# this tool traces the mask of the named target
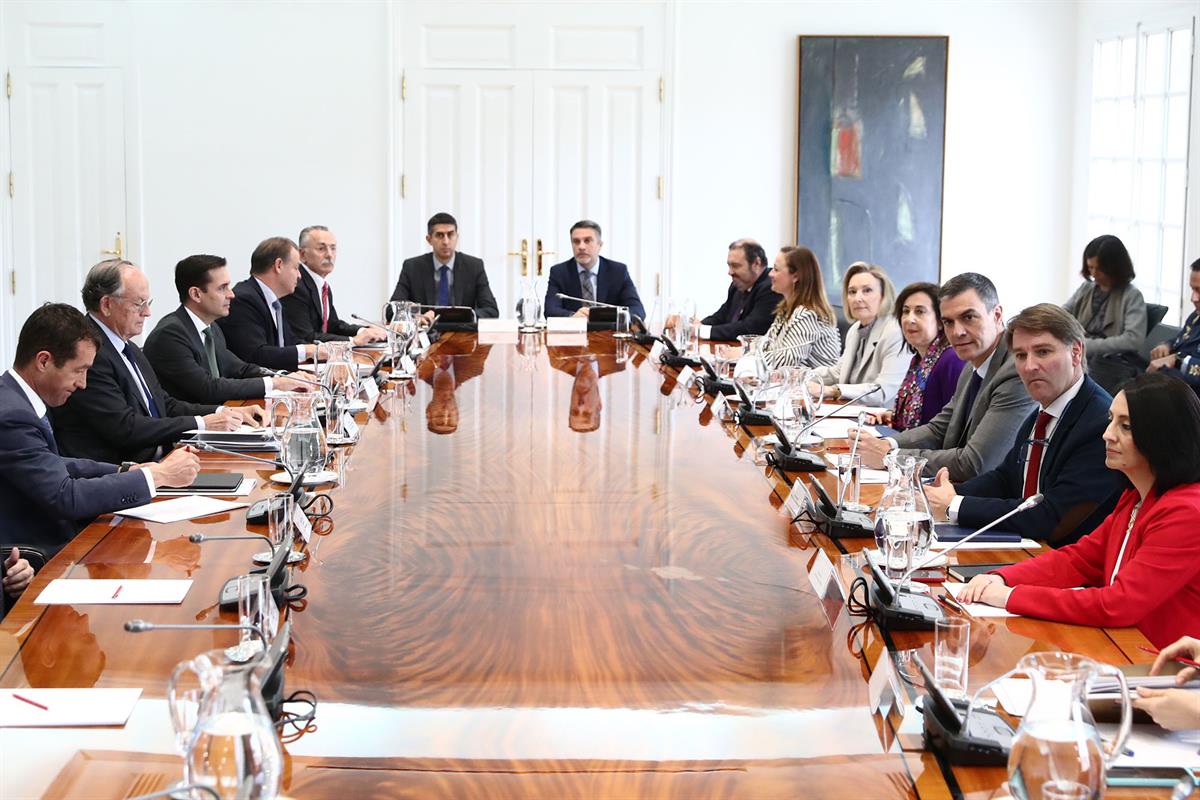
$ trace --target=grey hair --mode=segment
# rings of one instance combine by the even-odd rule
[[[943,302],[948,299],[959,295],[968,290],[974,290],[989,312],[995,309],[999,304],[998,293],[995,286],[991,280],[982,274],[971,272],[966,272],[952,277],[943,284],[939,292],[939,301]]]
[[[323,231],[328,232],[329,228],[323,225],[314,225],[303,228],[300,232],[297,241],[299,249],[305,247],[306,241],[310,232],[315,231]]]
[[[87,273],[81,292],[83,304],[86,310],[90,312],[95,312],[99,310],[101,299],[106,296],[120,296],[124,289],[122,268],[126,266],[133,267],[132,262],[117,258],[98,262]]]

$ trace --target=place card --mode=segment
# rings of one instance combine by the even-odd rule
[[[676,378],[677,385],[687,388],[695,376],[695,372],[690,365],[685,365],[679,372]]]
[[[344,412],[342,418],[342,425],[347,437],[352,440],[357,440],[360,432],[359,427],[352,414],[348,412]]]
[[[305,544],[309,544],[313,530],[311,523],[303,509],[300,505],[295,505],[293,512],[293,524]]]

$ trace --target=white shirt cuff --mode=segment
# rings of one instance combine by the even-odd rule
[[[958,523],[959,509],[964,496],[960,495],[956,495],[951,501],[947,508],[947,520],[950,524],[957,525]]]
[[[154,483],[153,477],[149,469],[145,468],[139,468],[145,478],[149,492],[150,497],[152,498],[156,497],[156,489]]]
[[[269,377],[263,377],[264,385],[264,394],[269,394],[272,390],[272,379]]]
[[[899,445],[896,439],[892,437],[884,437],[883,439],[888,445],[889,452],[894,450],[899,449]]]
[[[712,325],[699,325],[699,338],[707,340],[711,338]]]
[[[306,350],[306,345],[302,344],[296,345],[298,355],[298,359],[303,362],[307,359]]]
[[[193,417],[196,421],[197,430],[201,431],[205,431],[205,426],[204,422],[203,417],[199,416]]]

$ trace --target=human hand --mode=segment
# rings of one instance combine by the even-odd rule
[[[1153,360],[1157,360],[1165,357],[1171,354],[1170,345],[1164,342],[1154,347],[1150,353],[1150,358]]]
[[[385,341],[387,337],[386,331],[374,326],[367,326],[360,329],[352,338],[353,345],[362,345],[377,342]]]
[[[265,411],[263,407],[259,405],[245,405],[245,406],[230,408],[229,410],[239,415],[242,423],[251,427],[260,428],[264,425],[266,420]]]
[[[149,471],[156,488],[167,487],[185,487],[193,483],[199,472],[200,462],[196,452],[191,447],[180,447],[168,454],[159,462],[152,462],[138,466]]]
[[[237,429],[241,424],[241,415],[235,412],[231,409],[226,408],[202,417],[204,424],[204,430],[209,431],[231,431]]]
[[[663,329],[673,329],[677,325],[678,319],[678,314],[672,314],[667,316],[663,324]]]
[[[948,520],[948,509],[951,502],[957,495],[956,491],[948,476],[948,469],[944,467],[938,471],[933,482],[925,486],[925,493],[931,507],[931,511],[936,521]]]
[[[1146,711],[1159,726],[1169,731],[1193,729],[1200,725],[1200,692],[1187,689],[1172,688],[1168,689],[1154,689],[1146,687],[1137,687],[1137,697],[1132,700],[1133,707]]]
[[[583,306],[575,312],[573,316],[579,317],[588,318],[590,314],[590,307],[586,306]]]
[[[313,379],[311,376],[301,372],[295,372],[285,376],[276,377],[272,378],[272,388],[279,391],[296,392],[305,392],[310,390],[311,386],[309,382]]]
[[[1161,650],[1150,670],[1150,675],[1157,675],[1167,665],[1173,663],[1175,659],[1181,657],[1200,662],[1200,639],[1185,636]],[[1193,667],[1185,667],[1176,674],[1176,683],[1181,684],[1185,683],[1200,675],[1200,671]]]
[[[986,596],[989,591],[999,588],[1005,590],[1004,600],[1008,599],[1006,594],[1009,589],[999,575],[993,574],[983,574],[972,578],[956,598],[962,603],[981,602],[996,606],[995,602],[988,602]],[[1002,604],[996,607],[1003,607]]]
[[[1168,354],[1150,361],[1147,369],[1151,372],[1155,372],[1165,368],[1176,368],[1178,361],[1177,355]]]
[[[13,547],[4,562],[5,570],[5,575],[2,582],[4,592],[14,598],[24,592],[31,582],[35,572],[27,559],[21,558],[18,548]]]
[[[881,438],[874,430],[867,428],[854,428],[849,431],[850,440],[857,438],[858,444],[858,452],[861,456],[863,465],[868,468],[879,469],[883,467],[883,459],[891,449],[890,443],[885,439]]]

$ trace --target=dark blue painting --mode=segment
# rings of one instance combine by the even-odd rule
[[[858,260],[882,265],[899,289],[911,281],[939,281],[948,37],[859,37],[801,36],[799,56],[799,131],[797,169],[797,244],[811,248],[820,262],[831,301],[841,304],[841,279],[846,267]]]

